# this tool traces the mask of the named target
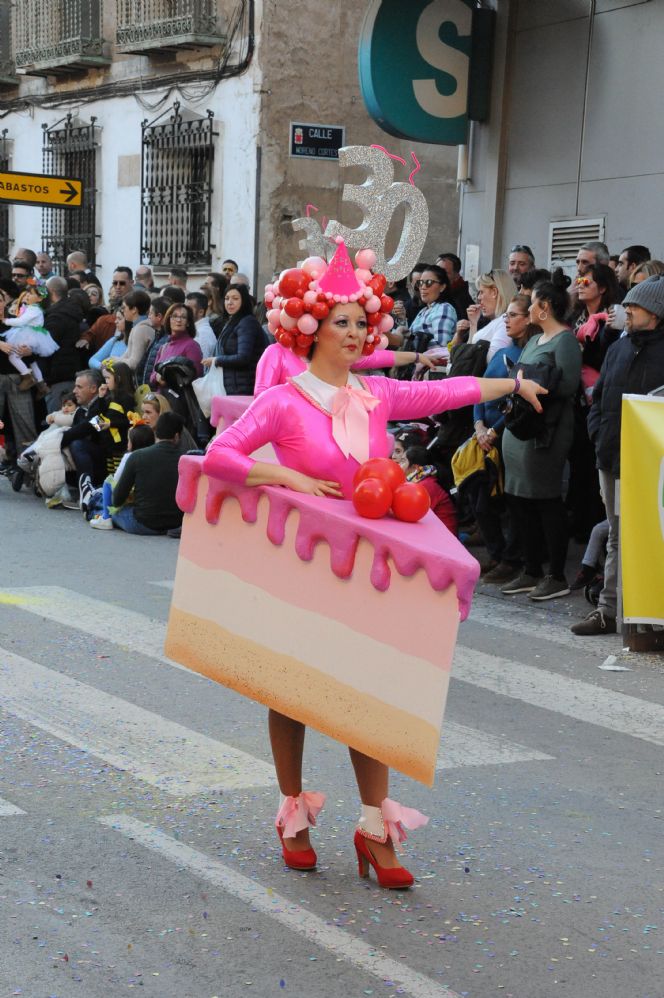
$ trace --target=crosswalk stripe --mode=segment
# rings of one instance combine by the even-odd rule
[[[603,657],[610,652],[615,652],[618,640],[615,635],[604,637],[593,637],[591,643],[574,635],[567,629],[546,620],[546,612],[535,606],[524,608],[512,602],[476,594],[469,618],[469,622],[524,635],[531,639],[545,640],[577,652],[595,652]],[[459,634],[463,640],[463,625]]]
[[[189,672],[190,671],[162,655],[165,627],[163,622],[151,619],[139,613],[59,587],[32,587],[13,590],[9,593],[21,609],[66,626],[84,630],[98,637],[110,640],[109,635],[118,634],[121,638],[113,638],[113,642],[136,652]],[[437,765],[438,769],[457,768],[464,766],[507,764],[535,760],[546,760],[552,757],[499,737],[489,735],[469,727],[446,722],[443,730],[442,751]]]
[[[470,766],[500,765],[531,761],[551,761],[554,757],[511,741],[501,736],[492,735],[457,723],[444,721],[441,746],[437,762],[437,770],[458,768]]]
[[[276,774],[271,766],[246,753],[196,732],[119,698],[0,648],[0,707],[57,738],[82,749],[118,768],[174,796],[188,796],[208,791],[273,786]]]
[[[26,812],[4,799],[0,797],[0,817],[20,815],[24,815]]]
[[[659,745],[664,744],[664,707],[624,694],[602,689],[597,685],[489,654],[457,644],[451,677],[532,705]],[[110,634],[122,635],[114,643],[189,672],[162,655],[165,624],[136,612],[59,587],[28,587],[6,591],[7,595],[18,600],[17,606],[21,609],[108,640]],[[528,632],[532,639],[533,627]]]
[[[609,690],[559,674],[457,645],[452,672],[453,678],[510,698],[619,733],[664,746],[664,706]]]
[[[54,586],[46,586],[4,590],[6,595],[17,601],[15,605],[20,609],[60,624],[81,630],[99,639],[110,641],[120,647],[161,661],[191,674],[190,670],[167,658],[163,653],[165,626],[164,622],[115,604],[93,598],[66,588]]]
[[[413,998],[459,998],[458,994],[368,944],[316,915],[308,908],[304,909],[289,899],[236,872],[224,864],[167,835],[163,831],[125,814],[99,817],[98,821],[105,826],[115,830],[198,877],[219,888],[331,954],[335,958],[343,960],[384,983],[393,982]]]

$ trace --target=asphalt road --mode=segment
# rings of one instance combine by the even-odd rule
[[[664,998],[664,658],[623,654],[620,638],[575,639],[567,628],[585,609],[582,595],[534,608],[525,597],[503,598],[490,588],[478,593],[473,614],[461,631],[435,790],[395,777],[391,796],[430,814],[430,825],[410,836],[406,861],[418,879],[412,892],[390,893],[357,878],[352,845],[357,800],[345,749],[310,731],[306,751],[308,786],[330,795],[314,837],[321,862],[317,874],[299,874],[284,868],[272,822],[277,799],[262,707],[164,661],[161,650],[178,541],[93,532],[74,511],[50,511],[26,492],[16,496],[0,477],[0,996],[114,998],[140,988],[145,998],[414,996],[424,998]],[[629,672],[600,670],[610,655]]]

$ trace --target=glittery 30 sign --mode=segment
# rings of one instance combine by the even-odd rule
[[[309,255],[325,255],[326,241],[341,236],[348,247],[356,249],[372,248],[377,256],[377,271],[384,274],[390,282],[407,276],[419,260],[426,240],[429,218],[428,207],[422,192],[412,184],[394,181],[394,171],[391,158],[379,149],[362,146],[350,146],[339,149],[339,162],[341,167],[359,166],[367,171],[367,179],[361,184],[344,184],[342,200],[359,206],[365,214],[361,225],[352,229],[332,219],[323,233],[318,222],[312,218],[298,218],[292,222],[294,230],[304,232],[305,236],[299,247]],[[396,251],[390,259],[385,258],[385,247],[388,231],[395,212],[401,206],[405,207],[404,224]]]

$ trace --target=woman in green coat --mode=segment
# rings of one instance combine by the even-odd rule
[[[530,319],[543,330],[528,342],[519,359],[520,364],[535,364],[551,360],[562,373],[562,380],[547,410],[547,428],[544,435],[535,439],[519,440],[506,428],[503,438],[503,457],[505,465],[505,490],[516,520],[520,525],[525,564],[519,576],[501,589],[506,594],[527,592],[532,600],[541,601],[567,595],[570,591],[565,575],[565,566],[568,544],[568,526],[562,495],[564,469],[572,443],[574,428],[573,400],[579,385],[581,370],[581,352],[578,342],[565,321],[569,309],[568,280],[561,270],[556,270],[551,280],[538,283],[533,290]],[[542,567],[542,553],[548,553],[549,571],[545,576]]]

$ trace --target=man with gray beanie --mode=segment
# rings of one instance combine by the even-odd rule
[[[595,447],[601,490],[606,508],[609,530],[603,587],[597,608],[582,621],[572,626],[571,631],[581,637],[616,633],[619,521],[616,506],[617,483],[620,476],[621,397],[625,394],[645,395],[664,384],[664,275],[656,275],[634,286],[622,301],[626,312],[626,336],[613,343],[606,354],[594,392],[588,422],[589,435]]]

